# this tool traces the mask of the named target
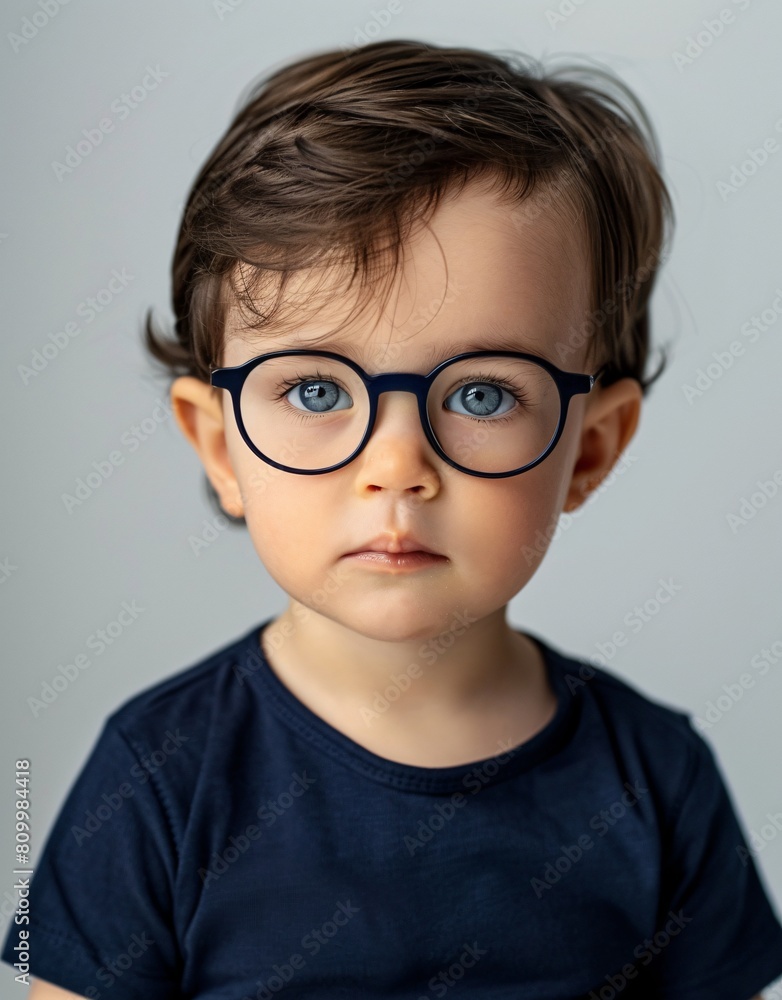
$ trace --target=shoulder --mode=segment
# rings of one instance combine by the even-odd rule
[[[593,701],[628,723],[641,722],[671,736],[679,735],[689,739],[700,736],[693,727],[691,713],[670,701],[648,694],[636,683],[628,680],[613,669],[599,665],[583,657],[567,652],[547,641],[543,643],[551,655],[551,659],[561,683],[570,696],[581,695],[584,699]]]
[[[202,749],[215,723],[241,712],[248,702],[244,677],[250,672],[260,624],[224,645],[211,651],[198,661],[178,670],[161,681],[143,689],[120,704],[106,719],[106,729],[119,733],[137,754],[153,752],[167,740],[169,747],[174,734],[177,748],[187,743],[191,749]]]
[[[647,693],[636,683],[620,676],[617,669],[601,666],[546,642],[560,693],[578,703],[580,711],[579,733],[593,749],[602,744],[612,755],[637,764],[649,775],[656,774],[667,788],[678,792],[671,805],[675,805],[685,793],[697,772],[714,771],[715,759],[711,746],[696,726],[690,711],[667,700]]]

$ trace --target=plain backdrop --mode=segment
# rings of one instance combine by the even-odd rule
[[[166,408],[167,384],[143,354],[139,335],[145,309],[170,322],[169,265],[183,200],[197,171],[254,78],[297,57],[366,39],[400,38],[528,53],[542,59],[587,56],[615,70],[641,98],[656,128],[677,216],[671,253],[662,270],[652,307],[653,342],[671,344],[669,368],[653,388],[618,473],[577,516],[563,522],[541,567],[509,608],[509,619],[573,655],[592,658],[653,697],[710,722],[704,734],[717,754],[770,896],[782,912],[782,486],[782,395],[779,378],[782,367],[782,72],[779,60],[782,7],[771,0],[633,0],[477,2],[432,0],[377,0],[277,4],[256,0],[111,3],[73,0],[48,18],[35,0],[14,1],[1,9],[3,169],[0,256],[4,292],[1,386],[4,485],[0,546],[0,611],[3,625],[2,772],[5,776],[0,831],[0,934],[14,909],[12,774],[17,757],[32,760],[33,862],[107,715],[135,693],[205,657],[285,606],[285,595],[265,572],[244,529],[224,529],[196,554],[192,544],[213,519],[199,462]],[[52,166],[109,114],[115,125],[67,174]],[[90,649],[89,638],[135,601],[141,612],[102,653]],[[62,498],[115,451],[123,461],[71,510]],[[92,662],[43,709],[34,702],[80,653]],[[153,68],[155,84],[136,108],[122,115],[115,103]],[[653,604],[662,580],[680,588],[666,604]],[[629,624],[635,606],[647,606],[647,619],[640,628]],[[92,317],[82,303],[97,295],[105,304]],[[12,969],[4,964],[0,976],[10,992]],[[621,630],[624,646],[606,645]],[[63,338],[69,322],[81,332]]]

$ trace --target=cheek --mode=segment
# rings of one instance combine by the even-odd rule
[[[323,561],[330,551],[328,540],[334,529],[329,522],[328,511],[334,509],[318,494],[317,485],[307,482],[308,477],[283,472],[258,460],[258,468],[253,468],[243,483],[246,523],[254,548],[267,571],[284,590],[291,594],[318,586],[324,571]]]
[[[292,475],[269,467],[274,476],[265,479],[263,488],[250,488],[245,506],[245,516],[250,533],[256,548],[265,563],[275,562],[284,566],[294,559],[300,571],[304,568],[318,550],[315,544],[319,539],[321,546],[328,526],[325,522],[325,507],[314,504],[309,498],[307,490],[302,488],[300,482],[290,483]],[[305,555],[310,552],[309,560]]]
[[[257,522],[272,524],[277,518],[279,510],[285,510],[285,502],[295,501],[296,486],[301,485],[294,481],[303,478],[280,470],[259,458],[248,448],[235,424],[228,424],[226,432],[226,445],[232,469],[237,480],[248,527]]]
[[[538,465],[519,476],[485,482],[485,489],[480,484],[465,503],[471,538],[475,540],[474,556],[478,561],[481,552],[491,552],[496,564],[511,572],[515,568],[523,572],[537,564],[542,558],[557,527],[568,490],[578,445],[581,400],[573,400],[566,424],[554,450]]]
[[[545,553],[548,541],[556,528],[561,507],[562,493],[561,470],[547,460],[530,471],[506,481],[496,480],[479,496],[474,496],[464,505],[468,514],[462,543],[457,547],[473,566],[482,568],[482,574],[512,577],[529,575]]]

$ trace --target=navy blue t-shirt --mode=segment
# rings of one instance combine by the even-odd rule
[[[529,741],[469,765],[429,768],[393,762],[362,747],[308,709],[278,678],[263,655],[258,632],[274,620],[269,618],[229,645],[128,700],[109,716],[49,835],[29,888],[29,973],[94,1000],[231,1000],[467,997],[482,1000],[605,1000],[655,997],[679,1000],[748,1000],[782,973],[782,927],[769,902],[716,757],[687,714],[652,700],[608,670],[568,656],[529,632],[542,651],[559,704],[554,718]],[[19,929],[12,921],[1,959],[13,964]]]

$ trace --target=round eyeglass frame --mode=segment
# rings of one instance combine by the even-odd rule
[[[258,356],[236,366],[215,368],[210,371],[210,385],[230,391],[236,421],[244,441],[253,452],[266,463],[283,471],[305,475],[322,474],[338,470],[353,461],[366,446],[374,428],[380,393],[388,391],[407,391],[417,396],[420,421],[427,439],[438,456],[450,466],[466,474],[483,478],[505,478],[526,472],[544,460],[556,445],[563,431],[571,398],[578,394],[589,393],[607,366],[603,365],[594,375],[564,371],[545,359],[533,354],[509,351],[475,351],[462,353],[443,361],[427,374],[394,372],[369,375],[354,361],[334,352],[302,349],[277,351]],[[511,357],[533,362],[541,367],[551,376],[557,387],[560,399],[560,416],[556,430],[543,452],[533,461],[517,469],[501,473],[476,471],[460,465],[445,453],[435,437],[428,414],[427,401],[429,390],[438,374],[448,366],[464,359],[490,356]],[[242,418],[240,399],[245,380],[257,365],[276,357],[301,355],[324,357],[347,364],[362,380],[368,392],[370,410],[366,429],[363,438],[350,456],[339,463],[322,469],[303,470],[281,464],[262,453],[249,436]]]

